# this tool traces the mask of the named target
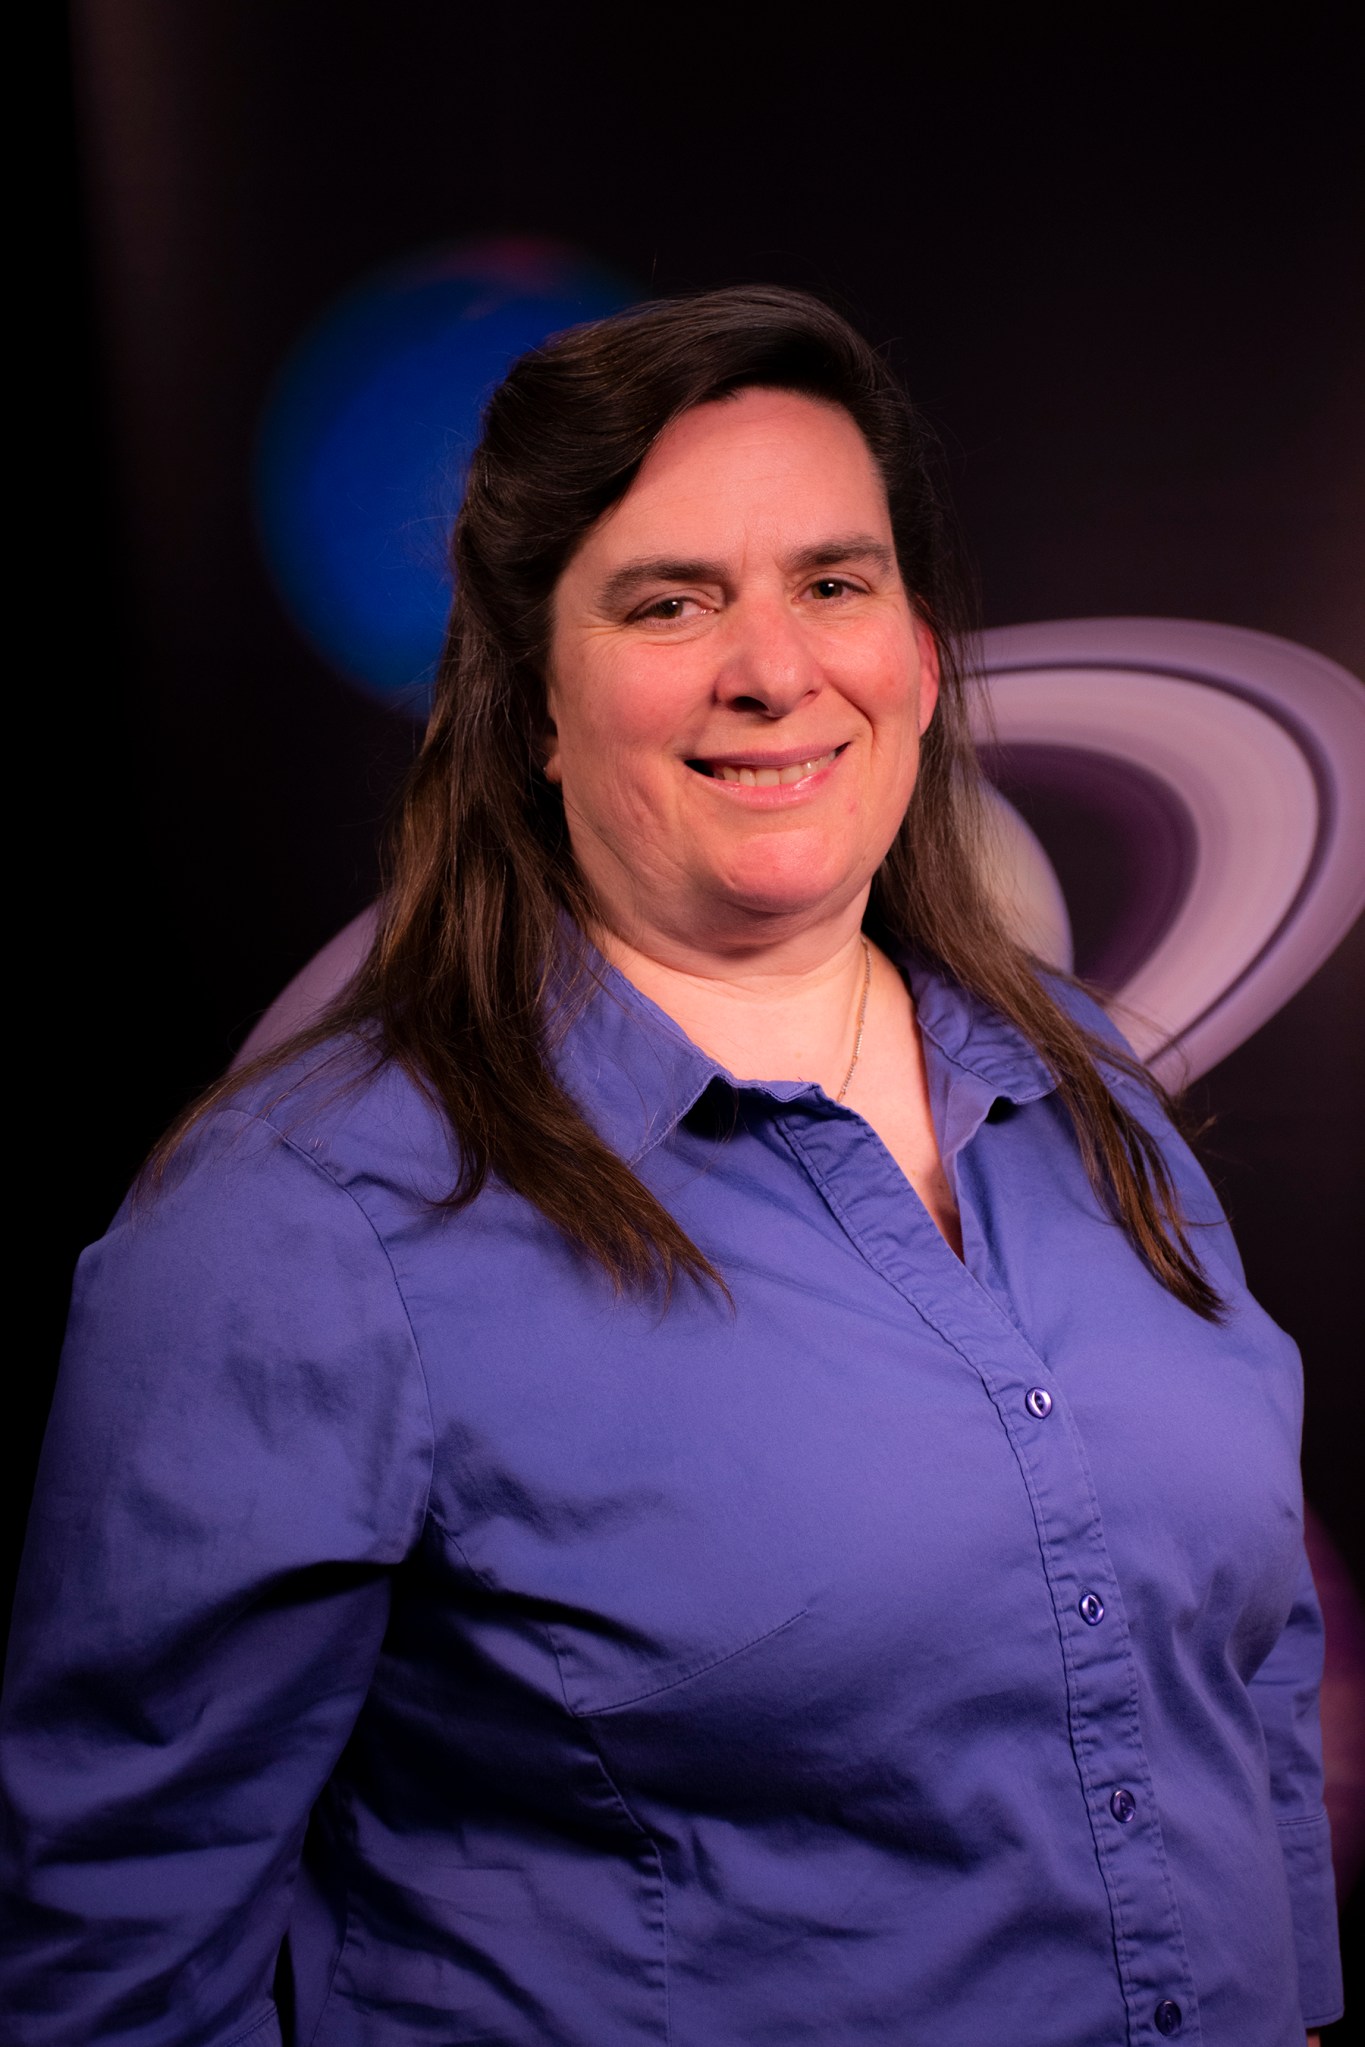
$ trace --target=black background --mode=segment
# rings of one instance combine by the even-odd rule
[[[338,682],[290,629],[259,564],[247,501],[251,441],[271,376],[299,332],[366,269],[471,234],[522,233],[566,240],[658,291],[766,278],[822,290],[884,343],[944,434],[991,624],[1116,613],[1206,618],[1284,634],[1365,675],[1365,301],[1362,291],[1361,53],[1347,8],[1196,17],[863,8],[667,10],[271,0],[90,0],[73,15],[73,112],[85,368],[65,402],[76,433],[63,513],[75,525],[77,682],[47,733],[62,772],[61,846],[83,884],[64,890],[40,1056],[55,1120],[44,1361],[54,1351],[74,1252],[101,1228],[158,1127],[220,1066],[285,979],[372,894],[376,826],[414,740],[407,721]],[[1217,1120],[1206,1147],[1260,1295],[1306,1351],[1308,1490],[1360,1583],[1365,1577],[1359,1497],[1363,935],[1360,927],[1303,992],[1197,1090]]]

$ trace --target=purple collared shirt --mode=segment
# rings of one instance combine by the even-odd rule
[[[1159,1133],[1229,1319],[1215,1328],[1164,1293],[1096,1203],[1045,1071],[1012,1030],[939,979],[913,969],[937,1132],[961,1207],[966,1260],[958,1261],[870,1127],[813,1085],[736,1082],[614,974],[572,1029],[563,1072],[591,1117],[728,1279],[734,1303],[685,1283],[669,1304],[618,1297],[527,1204],[495,1184],[458,1215],[431,1206],[453,1177],[451,1141],[427,1099],[390,1068],[351,1091],[300,1071],[251,1088],[201,1128],[162,1194],[126,1209],[83,1261],[16,1614],[2,1749],[23,1926],[3,1971],[7,2037],[22,2043],[492,2047],[1120,2047],[1294,2047],[1340,2009],[1316,1725],[1319,1624],[1301,1547],[1297,1354],[1247,1294],[1229,1232],[1191,1155],[1130,1082],[1116,1083]]]

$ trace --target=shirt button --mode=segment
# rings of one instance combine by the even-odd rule
[[[1053,1404],[1052,1397],[1046,1389],[1036,1386],[1026,1393],[1025,1404],[1030,1415],[1039,1420],[1045,1419],[1049,1416]]]
[[[1099,1597],[1093,1592],[1088,1592],[1083,1595],[1078,1603],[1078,1610],[1083,1620],[1090,1626],[1097,1626],[1104,1617],[1105,1608]]]
[[[1119,1788],[1112,1793],[1109,1802],[1112,1815],[1121,1825],[1131,1822],[1136,1812],[1136,1799],[1127,1788]]]
[[[1167,2037],[1174,2035],[1181,2029],[1183,2015],[1180,2006],[1175,2001],[1167,1999],[1158,2004],[1154,2013],[1154,2021],[1158,2032]]]

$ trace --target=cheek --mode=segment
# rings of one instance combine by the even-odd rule
[[[863,707],[872,726],[877,750],[888,763],[897,763],[903,773],[913,776],[918,759],[922,735],[929,719],[918,677],[909,678],[891,672],[876,693],[869,692]]]
[[[549,705],[554,731],[546,771],[560,788],[567,811],[611,839],[638,831],[657,815],[665,796],[669,765],[671,729],[661,714],[660,693],[638,677],[625,678],[605,673],[573,677],[569,685],[550,688]]]
[[[630,743],[637,729],[647,722],[650,691],[605,649],[590,647],[578,650],[578,658],[556,667],[548,689],[548,703],[564,750],[583,754]]]
[[[855,650],[845,689],[887,745],[905,744],[912,749],[931,712],[936,694],[936,666],[931,645],[926,648],[912,619],[882,618],[876,631]]]
[[[680,746],[688,698],[675,673],[665,672],[661,663],[602,660],[569,678],[566,686],[551,692],[552,711],[558,728],[561,752],[567,760],[571,756],[589,772],[608,759],[638,775],[662,773]]]
[[[593,674],[571,671],[552,677],[547,688],[547,707],[551,737],[547,771],[569,797],[576,788],[592,782],[620,738],[620,720],[613,717],[610,697]]]

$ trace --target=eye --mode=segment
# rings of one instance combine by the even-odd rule
[[[828,602],[854,592],[854,586],[845,578],[828,574],[817,579],[809,586],[810,594],[821,602]]]
[[[695,615],[704,608],[696,598],[678,595],[667,595],[650,600],[632,614],[632,622],[648,622],[671,623],[680,621]]]

